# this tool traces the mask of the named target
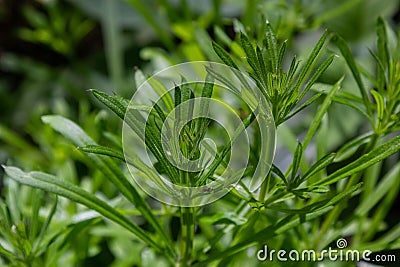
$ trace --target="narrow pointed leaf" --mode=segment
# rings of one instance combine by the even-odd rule
[[[118,189],[129,201],[133,203],[136,207],[155,229],[159,235],[164,237],[164,240],[171,242],[169,238],[161,226],[148,205],[136,189],[130,183],[114,161],[107,157],[94,154],[87,154],[88,156],[97,167]],[[80,127],[73,122],[61,116],[54,115],[52,116],[43,116],[42,118],[43,122],[47,123],[54,129],[72,141],[76,146],[83,147],[87,145],[97,145]],[[170,251],[172,254],[172,244],[170,244]]]
[[[304,109],[309,106],[317,100],[323,93],[321,92],[314,95],[309,99],[298,107],[297,109],[293,111],[286,117],[285,117],[283,121],[287,121],[288,120],[295,115]]]
[[[279,66],[281,66],[283,62],[284,57],[286,50],[287,44],[287,40],[285,40],[282,44],[279,50],[278,61]]]
[[[125,161],[124,155],[120,152],[108,147],[97,145],[85,145],[87,146],[79,147],[78,148],[79,150],[86,153],[92,153],[97,154],[110,156],[120,160]]]
[[[296,177],[298,169],[299,169],[301,160],[303,155],[303,147],[301,143],[299,142],[298,142],[295,153],[294,154],[293,162],[292,167],[291,177],[291,181],[295,182],[294,181]]]
[[[280,179],[282,179],[283,182],[287,185],[288,183],[285,176],[279,168],[273,164],[272,163],[271,170],[271,171],[277,175]]]
[[[356,208],[355,213],[356,214],[360,216],[363,216],[367,214],[379,201],[385,197],[388,192],[393,186],[396,181],[399,177],[400,173],[400,164],[397,164],[396,166],[391,169],[389,173],[385,175],[381,181],[374,190],[373,195],[372,193],[369,197],[368,195],[368,201],[364,201]]]
[[[286,213],[293,214],[305,214],[318,211],[334,205],[344,198],[351,195],[352,194],[361,187],[362,183],[359,183],[344,191],[331,197],[332,198],[322,200],[305,206],[305,207],[298,209],[292,209],[282,208],[278,206],[271,205],[269,208],[275,210]]]
[[[104,104],[120,117],[123,120],[126,112],[127,106],[128,105],[124,105],[120,100],[119,102],[116,98],[109,95],[103,92],[93,89],[90,90],[97,99]]]
[[[174,106],[174,102],[168,90],[160,81],[152,77],[148,78],[150,79],[147,79],[148,84],[150,84],[152,88],[159,96],[165,105],[168,110],[173,110]]]
[[[365,134],[355,138],[342,146],[336,153],[335,162],[337,162],[343,160],[347,158],[355,152],[361,145],[365,144],[370,141],[373,135],[373,133],[368,133],[366,134]]]
[[[286,216],[274,224],[267,227],[262,230],[250,235],[246,237],[246,239],[232,246],[225,250],[216,252],[212,254],[205,260],[201,262],[202,266],[206,263],[214,261],[219,259],[224,258],[230,257],[250,247],[251,246],[260,242],[265,243],[265,240],[270,240],[275,236],[279,234],[287,231],[299,225],[304,222],[310,221],[323,215],[333,208],[328,206],[327,208],[311,213],[305,214],[303,219],[300,219],[300,216],[292,214]]]
[[[388,47],[388,37],[387,35],[385,22],[380,16],[377,20],[376,26],[376,30],[378,38],[377,43],[377,53],[380,60],[383,63],[384,69],[378,73],[378,78],[382,80],[380,84],[383,85],[385,82],[385,76],[384,71],[390,67],[390,55]]]
[[[5,170],[8,176],[20,183],[44,190],[67,198],[83,205],[100,213],[105,217],[127,229],[140,239],[162,253],[163,249],[155,241],[150,238],[148,233],[147,233],[122,214],[102,200],[89,193],[77,186],[57,178],[57,177],[41,172],[34,172],[26,173],[19,169],[14,167],[5,167]]]
[[[313,67],[316,63],[319,55],[324,45],[328,34],[326,30],[315,46],[304,65],[300,73],[296,83],[295,88],[298,90],[305,81],[310,72],[311,70],[312,72]]]
[[[270,23],[267,20],[266,30],[266,34],[267,48],[269,59],[271,62],[271,71],[274,73],[278,73],[278,53],[277,42],[275,34]]]
[[[259,62],[252,44],[251,43],[248,38],[244,33],[241,33],[240,37],[241,45],[243,49],[245,52],[247,59],[247,61],[256,74],[261,81],[262,79],[262,74],[260,65],[259,67]]]
[[[327,155],[318,160],[314,165],[312,165],[310,169],[305,173],[301,179],[301,182],[303,182],[312,177],[312,176],[320,171],[329,165],[335,158],[336,154],[335,153],[331,153]]]
[[[359,88],[364,104],[367,108],[368,114],[372,114],[371,109],[370,111],[369,105],[370,101],[369,100],[368,93],[361,79],[361,75],[359,71],[354,58],[348,45],[342,37],[338,35],[334,36],[334,40],[340,51],[346,61]]]
[[[239,69],[235,62],[232,59],[228,53],[218,44],[214,42],[212,44],[214,50],[221,60],[227,65],[233,68],[238,69]]]
[[[342,81],[344,81],[342,77],[334,86],[333,84],[331,91],[328,93],[323,102],[319,108],[317,113],[315,115],[313,120],[303,141],[303,146],[305,150],[306,148],[311,141],[317,130],[321,122],[331,103],[334,96],[339,89]]]
[[[370,152],[366,154],[349,164],[333,173],[324,179],[312,185],[312,186],[321,185],[328,185],[334,183],[355,173],[362,171],[376,163],[380,161],[385,159],[391,155],[399,151],[400,149],[400,136],[398,136],[374,149]]]
[[[4,255],[6,257],[10,260],[15,260],[15,258],[14,254],[6,249],[0,244],[0,255]]]
[[[379,121],[383,120],[384,115],[385,103],[383,96],[378,92],[374,90],[371,90],[371,93],[374,98],[375,102],[376,102],[376,106],[378,119]]]
[[[305,95],[311,88],[319,78],[326,70],[331,64],[333,61],[335,56],[333,55],[332,55],[328,58],[322,63],[311,77],[309,80],[307,85],[301,93],[299,99],[302,99]]]

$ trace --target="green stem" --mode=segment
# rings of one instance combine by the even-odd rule
[[[193,208],[189,207],[181,207],[180,212],[181,210],[181,220],[182,236],[181,251],[181,255],[180,259],[179,266],[183,267],[190,266],[191,264],[192,257],[194,236],[195,224],[194,225],[195,217],[195,213]]]
[[[316,247],[324,237],[326,233],[332,226],[337,220],[339,216],[347,204],[347,199],[348,201],[349,197],[346,197],[336,206],[334,208],[328,215],[324,222],[323,223],[320,231],[316,240],[314,244],[314,247]],[[357,183],[357,182],[360,178],[362,173],[357,173],[353,175],[352,175],[349,180],[344,189],[342,190],[344,191],[348,190],[351,186]]]
[[[322,240],[326,233],[332,226],[337,220],[339,216],[347,204],[348,199],[349,200],[350,196],[349,196],[345,198],[336,206],[335,206],[333,210],[329,213],[322,226],[318,236],[314,244],[315,248],[320,242]],[[362,172],[359,172],[352,175],[348,181],[344,189],[342,190],[344,191],[348,189],[359,181],[362,175]],[[376,134],[372,136],[370,141],[365,148],[363,152],[365,152],[362,154],[365,154],[372,150],[376,144],[378,139],[378,137]]]
[[[265,180],[263,182],[261,186],[259,197],[259,201],[262,202],[265,200],[266,193],[268,192],[269,188],[270,177],[270,173],[269,173]]]

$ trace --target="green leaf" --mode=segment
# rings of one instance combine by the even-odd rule
[[[212,40],[205,28],[199,26],[195,26],[194,31],[194,36],[195,40],[202,51],[206,56],[207,59],[212,61],[216,61],[219,59],[218,58],[215,54],[212,47]]]
[[[31,150],[29,151],[33,151],[36,149],[32,145],[23,138],[9,128],[5,126],[0,124],[0,140],[1,140],[7,144],[19,149],[23,149],[24,151]]]
[[[21,223],[22,218],[21,209],[21,204],[19,200],[19,184],[15,182],[10,182],[8,185],[8,192],[6,200],[6,204],[10,214],[13,224],[17,225]]]
[[[313,67],[316,63],[319,55],[325,43],[328,34],[326,30],[317,43],[314,47],[300,73],[296,83],[294,87],[294,89],[298,90],[305,81],[310,72],[312,71]]]
[[[0,229],[4,228],[8,230],[11,230],[12,222],[10,215],[7,209],[9,208],[7,206],[2,199],[0,199],[0,218],[2,218],[2,224],[0,224]],[[8,231],[4,231],[3,235],[4,233]]]
[[[114,161],[107,157],[94,154],[88,154],[88,156],[99,170],[110,180],[127,199],[135,205],[135,206],[155,229],[160,236],[164,237],[164,240],[170,244],[170,251],[173,255],[172,243],[161,226],[148,205],[135,188],[130,183]],[[43,122],[47,123],[54,129],[72,141],[76,146],[83,147],[89,145],[97,145],[80,127],[73,122],[61,116],[53,115],[42,117]],[[115,108],[121,104],[116,104]],[[105,98],[108,102],[109,97]]]
[[[362,183],[353,186],[347,190],[335,195],[331,198],[312,203],[300,209],[289,209],[271,205],[272,206],[268,206],[268,208],[282,212],[286,213],[295,214],[305,214],[318,211],[334,205],[344,198],[352,194],[361,187]]]
[[[167,116],[164,111],[160,106],[158,103],[153,103],[153,106],[156,111],[156,112],[160,118],[163,123],[166,119],[166,115]]]
[[[361,145],[365,144],[370,141],[372,136],[373,136],[373,133],[368,133],[363,135],[359,136],[340,147],[336,154],[335,162],[338,162],[343,160],[347,158],[353,154]]]
[[[284,56],[286,51],[287,45],[287,40],[285,40],[282,44],[279,50],[278,63],[278,64],[280,67],[283,63]]]
[[[269,21],[267,21],[266,26],[266,36],[267,48],[269,59],[268,59],[271,63],[271,67],[270,71],[274,73],[278,73],[279,67],[280,67],[278,62],[279,60],[276,36]]]
[[[198,266],[204,266],[204,264],[220,259],[224,258],[228,258],[234,255],[259,242],[264,244],[266,240],[271,240],[275,236],[282,233],[287,231],[305,222],[310,221],[321,216],[333,208],[331,206],[326,208],[315,212],[309,213],[304,215],[302,219],[297,215],[290,214],[279,220],[274,224],[267,227],[257,232],[246,237],[246,239],[222,251],[218,251],[210,255],[205,261],[199,262]]]
[[[253,46],[246,35],[243,33],[241,33],[240,36],[241,45],[246,55],[247,59],[247,61],[258,77],[259,80],[262,80],[262,78],[265,73],[263,74],[260,65],[258,57],[257,57],[254,49]]]
[[[379,230],[379,226],[384,222],[387,215],[392,207],[393,204],[398,196],[398,194],[400,187],[399,173],[397,173],[396,178],[393,182],[392,186],[388,190],[384,196],[381,202],[375,209],[371,220],[371,224],[367,231],[362,234],[362,239],[366,241],[371,240],[376,234]]]
[[[386,85],[387,83],[387,78],[385,74],[386,70],[385,66],[385,62],[382,62],[381,58],[375,53],[370,49],[368,49],[370,53],[370,54],[375,60],[377,71],[377,79],[373,78],[371,81],[371,82],[376,84],[376,88],[379,92],[383,94],[387,87]]]
[[[301,178],[301,183],[312,177],[314,175],[325,168],[326,167],[335,159],[336,154],[335,153],[331,153],[327,155],[318,160],[315,164],[311,166],[311,167]]]
[[[394,241],[398,241],[400,237],[400,222],[393,227],[392,226],[391,230],[386,233],[376,241],[374,239],[374,242],[380,243],[385,245],[389,244]]]
[[[340,96],[335,96],[333,99],[334,102],[350,107],[354,109],[364,116],[370,123],[372,125],[374,125],[374,122],[366,112],[365,110],[355,103],[351,101],[347,100],[347,99]]]
[[[183,83],[181,86],[181,102],[183,103],[190,100],[194,98],[194,95],[192,90],[190,86],[187,84],[185,79],[183,79]],[[182,106],[181,109],[181,113],[182,121],[187,121],[189,122],[193,116],[193,103],[190,104],[186,103],[186,105]]]
[[[336,44],[340,50],[350,69],[354,78],[355,79],[361,93],[364,104],[367,109],[367,114],[372,114],[372,113],[369,106],[370,102],[368,97],[368,93],[361,79],[361,75],[354,58],[348,45],[344,39],[340,36],[336,35],[333,39]]]
[[[221,60],[227,65],[233,68],[238,69],[239,69],[235,62],[234,62],[230,56],[220,45],[215,42],[212,43],[214,50]]]
[[[225,46],[230,47],[232,45],[232,41],[222,28],[218,25],[215,25],[214,28],[215,39],[221,41]]]
[[[179,106],[182,102],[181,97],[182,97],[181,90],[179,86],[175,86],[174,93],[174,107],[175,107]],[[177,117],[179,117],[178,115]]]
[[[163,149],[157,134],[159,131],[154,125],[146,124],[146,127],[144,121],[140,114],[134,110],[130,109],[130,112],[125,113],[128,107],[129,103],[124,99],[111,96],[102,92],[96,90],[92,90],[93,94],[104,104],[120,117],[122,119],[139,135],[137,136],[142,136],[141,129],[148,127],[149,131],[146,130],[146,138],[145,140],[146,144],[167,173],[171,179],[178,176],[178,174],[176,171],[165,157],[166,156],[162,153]],[[171,99],[166,102],[172,101],[172,97]],[[59,132],[64,133],[61,129]],[[172,106],[173,108],[173,101]]]
[[[301,105],[295,110],[293,111],[283,119],[283,121],[287,121],[288,120],[295,115],[310,105],[318,99],[323,93],[321,92],[314,95],[309,99]]]
[[[301,143],[299,142],[298,142],[295,153],[294,154],[293,163],[292,165],[291,180],[289,181],[293,182],[295,181],[298,169],[299,169],[301,160],[303,155],[303,147]]]
[[[262,83],[263,88],[266,92],[267,90],[265,82],[265,77],[268,72],[267,70],[267,66],[265,60],[264,61],[264,56],[260,48],[260,47],[257,46],[256,49],[257,59],[259,63],[258,63],[260,67],[259,82],[263,82]]]
[[[335,55],[332,55],[328,58],[322,63],[311,77],[309,80],[307,85],[301,93],[299,98],[302,99],[305,95],[311,88],[319,78],[331,64],[332,63],[334,58],[335,58]]]
[[[122,119],[124,119],[124,118],[128,104],[121,101],[118,101],[116,98],[109,95],[103,92],[93,89],[90,90],[97,99],[109,108]]]
[[[387,193],[392,187],[396,181],[399,177],[400,171],[400,164],[397,164],[396,166],[391,169],[389,173],[385,175],[374,190],[373,194],[369,195],[367,200],[362,202],[355,210],[355,214],[359,216],[363,216],[367,214]]]
[[[380,161],[386,159],[386,158],[400,150],[400,136],[398,136],[378,147],[374,149],[370,152],[364,155],[358,159],[331,174],[324,179],[316,183],[311,186],[322,185],[328,185],[334,183],[355,173],[359,172]]]
[[[38,237],[36,239],[32,249],[34,255],[40,253],[41,249],[45,248],[47,247],[49,243],[45,239],[46,234],[49,234],[49,227],[53,217],[56,212],[57,208],[58,201],[58,197],[56,197],[54,202],[51,207],[50,211],[46,217],[46,219],[42,226],[41,230]],[[62,230],[60,230],[60,234]]]
[[[379,122],[383,120],[385,107],[385,102],[383,96],[378,92],[374,90],[371,90],[371,93],[374,98],[375,102],[376,102],[376,106],[378,119]]]
[[[201,96],[205,98],[211,98],[213,93],[214,83],[214,78],[208,73],[207,73],[204,86],[203,87],[202,94]]]
[[[207,73],[201,96],[202,97],[207,99],[211,98],[213,93],[214,87],[214,78],[208,73]],[[198,121],[197,126],[196,128],[199,142],[203,139],[205,135],[207,130],[207,126],[209,122],[209,119],[205,118],[199,118]],[[208,114],[209,110],[209,101],[205,100],[201,100],[200,105],[200,114]]]
[[[378,80],[379,88],[384,88],[386,83],[385,70],[389,69],[390,67],[390,55],[388,47],[388,37],[387,35],[385,21],[380,17],[378,17],[376,24],[376,30],[378,38],[377,43],[377,52],[379,60],[382,64],[382,68],[378,68]]]
[[[271,171],[277,175],[287,186],[288,184],[288,183],[285,176],[279,168],[273,164],[272,163],[271,170]]]
[[[220,81],[222,84],[228,88],[233,88],[233,89],[237,88],[229,79],[229,78],[222,75],[216,71],[214,69],[207,66],[206,67],[207,73],[216,80]]]
[[[16,257],[15,255],[14,257],[14,254],[6,249],[0,244],[0,255],[3,255],[9,259],[9,260],[14,261]]]
[[[174,102],[171,95],[169,93],[168,88],[167,88],[158,80],[152,77],[150,77],[147,81],[151,86],[153,89],[159,96],[164,103],[168,110],[173,110],[174,106]]]
[[[321,122],[323,117],[327,111],[331,103],[334,96],[339,89],[342,81],[344,81],[342,77],[337,83],[332,86],[332,88],[325,98],[314,117],[314,118],[310,125],[306,135],[303,141],[303,145],[304,149],[306,148],[311,141],[315,134]]]
[[[242,225],[246,223],[247,222],[247,218],[241,216],[234,212],[219,212],[209,216],[209,215],[202,217],[199,218],[200,222],[202,222],[214,225],[219,225],[223,224],[225,225],[229,224],[238,225]]]
[[[348,196],[349,196],[359,189],[360,189],[363,183],[359,183],[359,184],[354,185],[348,189],[335,195],[332,199],[331,198],[325,206],[333,206],[339,202],[339,201]]]
[[[146,124],[145,135],[145,142],[149,149],[153,154],[158,161],[162,166],[162,169],[165,170],[170,179],[175,182],[177,177],[179,177],[178,171],[177,170],[169,161],[163,151],[164,151],[162,146],[160,129],[153,123],[152,124],[149,120]]]
[[[163,248],[148,236],[151,236],[129,219],[110,206],[105,202],[77,186],[57,178],[57,177],[41,172],[34,172],[26,173],[15,167],[4,166],[5,171],[8,176],[22,184],[27,185],[47,191],[67,198],[83,205],[102,214],[105,217],[127,229],[143,241],[162,253]]]
[[[120,152],[108,147],[97,145],[85,145],[87,146],[79,147],[78,148],[79,150],[86,153],[92,153],[102,155],[106,155],[120,160],[125,161],[124,155]]]
[[[32,215],[31,220],[31,225],[29,233],[29,238],[33,240],[36,236],[37,235],[40,223],[39,217],[39,213],[40,209],[43,204],[42,200],[44,193],[44,192],[40,190],[32,189],[32,193],[31,194],[35,195],[35,200],[31,208]]]
[[[201,175],[198,180],[198,184],[201,185],[206,182],[208,178],[212,176],[216,170],[220,165],[225,158],[227,154],[231,151],[231,144],[234,142],[241,132],[239,132],[240,128],[238,128],[235,132],[230,141],[224,146],[223,147],[221,151],[216,157],[210,166],[208,170]],[[242,124],[245,130],[252,122],[253,122],[256,116],[252,112],[250,115],[245,118],[242,122]]]

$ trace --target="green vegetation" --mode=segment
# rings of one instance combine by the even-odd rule
[[[337,240],[345,238],[349,250],[371,250],[374,255],[396,255],[397,265],[400,261],[400,215],[398,206],[400,182],[400,51],[399,2],[390,0],[310,1],[224,1],[121,0],[0,2],[0,26],[11,25],[0,38],[0,111],[0,161],[4,170],[0,177],[0,266],[264,266],[317,266],[318,262],[279,261],[276,256],[264,262],[257,259],[257,252],[267,244],[269,250],[322,250],[337,247]],[[178,207],[158,202],[143,192],[130,175],[127,164],[132,164],[145,174],[146,168],[124,156],[122,137],[122,120],[135,131],[141,125],[147,129],[143,141],[155,160],[153,168],[176,184],[202,186],[216,179],[227,167],[231,142],[207,150],[217,154],[208,171],[188,172],[171,163],[163,148],[161,128],[171,110],[180,104],[198,97],[221,99],[216,80],[229,87],[229,80],[210,69],[204,84],[177,86],[158,101],[145,122],[139,113],[128,113],[130,98],[147,77],[177,63],[206,60],[222,63],[249,75],[270,105],[277,133],[277,144],[274,161],[259,190],[252,192],[248,185],[259,161],[262,149],[257,117],[248,106],[240,102],[235,108],[245,127],[252,130],[252,142],[247,166],[236,187],[218,201],[200,207]],[[178,146],[185,158],[195,160],[202,157],[202,143],[206,136],[217,137],[218,126],[203,118],[192,120],[183,127]],[[355,266],[354,262],[325,260],[323,266]],[[396,262],[386,262],[384,266],[396,266]],[[12,20],[10,10],[17,10]]]

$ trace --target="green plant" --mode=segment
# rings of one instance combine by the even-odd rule
[[[13,266],[23,266],[23,264],[34,266],[39,266],[41,261],[36,261],[39,257],[51,244],[51,237],[58,235],[54,231],[52,232],[49,226],[57,206],[57,200],[51,205],[47,216],[42,219],[38,212],[44,208],[42,208],[44,192],[34,189],[21,186],[18,184],[10,181],[9,188],[9,193],[5,201],[0,201],[1,229],[1,237],[3,242],[0,247],[0,253],[6,256]],[[33,206],[28,204],[36,198]],[[18,199],[18,195],[24,196],[24,199]]]
[[[45,6],[49,14],[46,15],[29,6],[24,7],[24,16],[29,23],[30,28],[23,28],[19,30],[18,35],[24,40],[35,43],[39,43],[48,46],[55,51],[67,57],[72,57],[76,47],[94,26],[93,21],[87,19],[78,13],[69,11],[69,12],[54,3],[49,3]]]
[[[292,153],[292,162],[285,170],[275,162],[258,192],[251,192],[242,181],[223,198],[205,207],[177,207],[151,204],[132,182],[123,162],[131,163],[124,156],[119,140],[92,138],[79,126],[65,117],[54,115],[42,117],[43,122],[64,136],[85,155],[85,163],[94,167],[104,179],[112,183],[118,194],[99,195],[97,190],[85,189],[83,184],[41,172],[25,172],[15,167],[5,166],[7,177],[26,185],[57,194],[97,212],[104,218],[122,227],[122,234],[130,233],[132,242],[150,247],[150,261],[128,262],[124,264],[150,265],[155,263],[184,266],[193,265],[259,265],[252,247],[260,248],[266,243],[274,248],[324,249],[341,236],[352,237],[351,248],[377,251],[399,248],[400,225],[385,229],[385,216],[398,193],[400,182],[398,178],[400,164],[387,162],[389,168],[380,180],[380,170],[386,159],[400,150],[400,137],[391,135],[399,130],[400,76],[398,52],[389,46],[387,27],[382,19],[377,20],[377,53],[371,52],[377,67],[377,77],[358,64],[342,37],[324,32],[306,60],[299,62],[295,57],[285,69],[286,42],[281,42],[269,23],[263,25],[258,33],[252,33],[236,22],[236,26],[242,30],[237,41],[226,40],[225,45],[232,50],[230,54],[221,44],[213,43],[215,54],[227,65],[235,69],[246,70],[256,83],[270,104],[276,127],[288,137],[284,142]],[[129,118],[133,129],[142,122],[148,131],[144,141],[156,159],[155,169],[167,175],[174,183],[207,182],[224,167],[229,144],[218,148],[214,167],[210,173],[199,173],[183,171],[172,165],[163,151],[160,128],[172,108],[199,95],[209,98],[216,97],[212,81],[218,80],[229,85],[223,77],[210,71],[208,79],[198,91],[190,86],[176,87],[173,93],[164,95],[161,102],[154,104],[149,121],[143,122],[141,116]],[[327,123],[332,119],[328,111],[336,104],[345,105],[365,117],[370,124],[371,131],[356,137],[332,151],[324,141],[330,138]],[[322,74],[328,71],[335,56],[325,52],[327,38],[335,43],[350,69],[360,91],[360,97],[341,88],[345,78],[340,78],[333,84],[321,84]],[[28,267],[39,254],[36,250],[28,251],[25,244],[12,236],[7,207],[3,205],[0,220],[4,226],[5,239],[15,243],[14,249],[2,245],[0,253],[11,261],[17,258]],[[179,141],[180,149],[187,158],[195,159],[199,157],[199,145],[209,125],[207,120],[197,119],[187,124]],[[92,94],[120,118],[125,120],[130,101],[117,95],[112,96],[93,89]],[[317,107],[301,142],[294,139],[295,135],[288,126],[290,120],[308,108]],[[249,165],[241,180],[252,175],[260,155],[259,133],[255,130]],[[243,124],[247,127],[256,127],[257,117],[243,104]],[[30,239],[23,236],[22,240],[40,244],[42,239],[33,234]],[[352,215],[346,209],[350,200],[358,203]],[[367,90],[361,76],[367,77],[374,90]],[[177,239],[171,231],[173,223],[180,232]],[[315,157],[311,159],[304,153],[315,148]],[[31,216],[36,214],[40,202],[36,201]],[[51,226],[50,217],[43,225],[43,230]],[[137,84],[141,84],[140,71],[136,71]],[[105,222],[106,227],[112,230],[112,234],[119,232]],[[384,235],[376,235],[380,230],[387,230]],[[13,218],[18,226],[25,231],[17,219]],[[71,224],[70,229],[79,229],[77,225]],[[8,201],[10,210],[14,210],[12,203]],[[89,225],[96,222],[84,220]],[[32,225],[38,222],[34,217]],[[280,265],[276,258],[274,264]],[[43,248],[51,244],[44,243]]]

